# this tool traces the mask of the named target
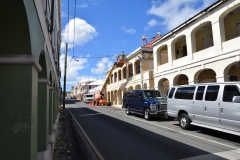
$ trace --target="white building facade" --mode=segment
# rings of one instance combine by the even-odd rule
[[[238,81],[240,80],[240,69],[239,65],[240,61],[240,0],[231,0],[227,1],[218,1],[198,14],[171,31],[153,44],[154,60],[154,89],[164,90],[167,94],[170,86],[179,85],[200,83],[209,82],[215,82]]]
[[[107,99],[115,105],[121,105],[123,93],[127,90],[140,89],[153,89],[161,90],[168,93],[170,87],[176,85],[192,84],[196,83],[213,82],[238,81],[240,80],[240,42],[240,0],[219,0],[162,37],[158,35],[155,39],[132,52],[129,56],[126,57],[126,63],[121,67],[115,67],[108,78],[107,93]],[[110,68],[106,73],[107,76],[111,70]]]

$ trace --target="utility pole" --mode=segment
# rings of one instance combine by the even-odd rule
[[[65,58],[64,69],[65,67],[64,72],[65,70],[64,75],[64,85],[63,100],[63,109],[65,109],[65,105],[66,99],[65,101],[66,95],[66,79],[67,65],[67,55],[68,47],[68,43],[66,43],[66,47]]]

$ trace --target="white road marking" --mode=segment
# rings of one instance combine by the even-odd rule
[[[224,146],[238,150],[240,149],[240,148],[235,147],[221,143],[211,140],[197,136],[183,132],[170,128],[164,126],[149,122],[148,121],[136,118],[125,115],[110,111],[106,110],[107,109],[97,108],[103,110],[117,114],[121,115],[125,117],[126,117],[139,121],[150,124],[163,128],[177,132],[183,134],[194,137],[200,139],[210,142]]]
[[[97,113],[95,114],[91,114],[79,115],[77,116],[88,116],[99,115],[103,113]]]
[[[219,158],[220,157],[225,158],[229,160],[239,160],[240,158],[240,150],[234,150],[230,151],[227,151],[215,153],[202,155],[194,157],[187,158],[185,159],[181,159],[184,160],[204,160],[202,159],[207,160],[218,160]]]
[[[104,159],[100,153],[94,145],[90,139],[85,132],[81,126],[77,121],[69,109],[68,109],[70,114],[71,114],[72,117],[75,121],[79,127],[86,138],[91,146],[94,150],[98,156],[100,160],[104,160]]]

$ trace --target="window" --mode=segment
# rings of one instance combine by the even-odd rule
[[[124,67],[123,70],[123,79],[126,79],[126,74],[127,76],[126,71],[126,67]]]
[[[198,86],[197,92],[196,95],[195,100],[203,100],[203,95],[205,88],[205,86]]]
[[[140,72],[140,60],[138,60],[135,64],[136,69],[135,67],[136,71],[136,74],[139,74]]]
[[[167,97],[172,98],[173,94],[174,94],[175,88],[171,88],[170,93],[169,91],[169,96]]]
[[[121,78],[121,70],[119,70],[118,73],[118,79],[120,82]]]
[[[196,87],[185,87],[181,88],[178,88],[176,92],[175,97],[177,99],[185,99],[192,100],[193,98],[194,92]]]
[[[234,75],[231,75],[229,78],[230,81],[238,81],[238,76]]]
[[[113,73],[111,76],[111,83],[113,83]]]
[[[132,64],[130,64],[128,70],[129,68],[129,75],[128,73],[129,77],[131,77],[133,76],[133,69]]]
[[[133,94],[133,98],[138,98],[138,91],[134,91]]]
[[[224,87],[223,100],[225,102],[232,102],[233,97],[236,96],[240,96],[240,92],[239,88],[235,85],[227,85]]]
[[[216,101],[217,100],[218,92],[220,87],[217,85],[215,86],[208,86],[207,89],[205,97],[206,102],[207,101]]]
[[[114,73],[114,82],[117,82],[117,73]]]
[[[155,92],[156,91],[151,90],[153,91],[144,91],[144,94],[146,98],[155,98],[156,97]]]

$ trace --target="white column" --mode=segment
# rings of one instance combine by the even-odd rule
[[[228,82],[229,81],[229,77],[231,76],[227,75],[221,74],[223,75],[217,75],[216,77],[216,81],[219,82]]]
[[[172,55],[173,51],[171,50],[173,50],[171,45],[169,45],[167,46],[168,50],[168,62],[171,68],[173,65],[173,59]]]
[[[199,83],[199,80],[195,79],[191,79],[193,80],[189,80],[188,83],[191,84],[195,84]]]
[[[158,66],[159,62],[158,64],[159,59],[157,51],[153,50],[153,57],[154,69],[154,73],[157,73],[158,69]]]
[[[192,60],[193,58],[193,52],[192,43],[192,39],[190,34],[189,34],[187,35],[186,36],[187,50],[187,56],[189,56]]]
[[[212,23],[212,31],[213,37],[214,47],[215,49],[214,48],[215,53],[218,53],[222,51],[222,38],[224,38],[221,34],[219,21],[218,20],[213,22]],[[221,33],[224,34],[224,33],[225,32]]]

